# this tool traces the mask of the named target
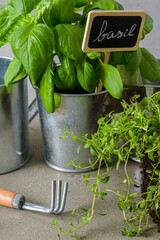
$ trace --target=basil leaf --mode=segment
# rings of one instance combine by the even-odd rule
[[[75,74],[75,72],[73,69],[72,72],[69,76],[66,72],[63,67],[64,66],[60,66],[57,70],[54,78],[54,82],[57,88],[63,90],[70,90],[74,88],[76,86],[77,82]]]
[[[10,5],[11,5],[16,9],[19,14],[24,14],[24,15],[31,12],[35,7],[41,0],[11,0],[9,1]]]
[[[17,12],[13,7],[9,5],[5,5],[4,7],[0,8],[0,42],[0,46],[2,46],[5,44],[9,43],[13,32],[17,29],[22,26],[26,26],[31,24],[33,21],[33,16],[29,14],[25,15],[27,16],[19,15]]]
[[[76,8],[80,8],[89,3],[90,3],[90,0],[76,0],[75,2],[75,6]]]
[[[108,1],[104,0],[101,0],[97,1],[93,4],[92,9],[97,8],[103,10],[116,10],[117,8],[117,7],[116,3],[112,0],[106,0]]]
[[[135,86],[142,87],[143,85],[142,78],[139,68],[137,68],[137,69],[131,77],[130,71],[128,65],[116,65],[116,68],[119,72],[122,79],[123,84],[127,86]]]
[[[150,33],[153,28],[153,20],[150,16],[146,14],[145,20],[142,33],[141,39],[145,39],[144,38],[148,33]]]
[[[141,48],[142,56],[142,58],[140,64],[140,70],[142,77],[150,81],[157,81],[160,77],[160,66],[157,60],[147,49],[143,48]]]
[[[116,5],[116,10],[124,10],[124,7],[119,3],[115,1],[115,3],[117,6]]]
[[[88,52],[87,55],[88,58],[93,59],[100,58],[101,57],[101,53],[97,52]]]
[[[66,57],[62,54],[60,53],[58,56],[63,67],[67,74],[70,75],[72,73],[72,69],[76,68],[75,67],[75,61],[72,60]]]
[[[112,52],[111,54],[110,61],[112,65],[118,65],[116,64],[125,65],[126,63],[126,61],[124,53],[126,52],[120,52],[122,51],[118,52]]]
[[[3,39],[4,35],[7,33],[7,35],[9,35],[8,33],[9,29],[13,26],[20,17],[16,11],[13,7],[9,5],[5,5],[4,7],[0,8],[0,38],[2,43],[4,42],[5,44],[5,39]]]
[[[80,84],[82,88],[86,90],[88,92],[93,92],[94,89],[96,84],[95,77],[95,73],[93,67],[90,63],[86,62],[84,62],[77,65],[77,77]]]
[[[48,113],[53,113],[55,109],[54,96],[54,83],[53,81],[54,75],[52,71],[52,61],[51,61],[44,70],[38,81],[37,86],[38,86],[40,95],[45,108],[46,109]]]
[[[87,13],[88,15],[88,12],[95,9],[106,10],[117,10],[117,5],[118,7],[117,3],[112,0],[101,0],[94,2],[94,4],[93,5],[87,4],[84,10],[84,14],[82,15],[84,15],[82,19],[81,23],[84,24],[86,16]]]
[[[41,2],[37,5],[34,16],[35,18],[35,23],[36,23],[42,18],[44,14],[46,14],[51,4],[51,1],[49,0],[41,0]]]
[[[56,25],[62,23],[72,23],[74,18],[74,7],[75,5],[73,0],[72,1],[64,0],[54,0],[52,3],[49,14],[50,21],[52,22],[52,25]]]
[[[7,88],[11,83],[12,83],[22,79],[23,78],[27,75],[22,64],[21,63],[15,56],[12,61],[10,63],[8,67],[4,77],[4,81]]]
[[[139,67],[141,60],[142,55],[141,54],[141,50],[140,48],[136,51],[130,52],[126,52],[124,53],[126,60],[127,63],[130,71],[131,77]]]
[[[122,98],[123,86],[122,80],[120,75],[117,69],[114,67],[108,64],[101,63],[101,79],[104,85],[104,86],[113,97],[118,99]]]
[[[54,93],[54,99],[55,105],[55,109],[59,108],[59,107],[61,103],[61,95],[58,93]]]
[[[18,28],[13,34],[12,36],[11,43],[12,50],[15,56],[20,60],[30,77],[31,81],[33,85],[36,83],[42,72],[46,66],[47,65],[52,53],[54,45],[54,37],[53,33],[49,27],[43,24],[37,24],[39,25],[31,26],[26,26]]]
[[[81,27],[76,25],[62,24],[60,24],[55,27],[55,34],[56,46],[60,52],[61,52],[67,57],[73,60],[77,60],[77,61],[81,60],[84,56],[84,54],[81,49],[82,42],[83,36],[83,31]]]

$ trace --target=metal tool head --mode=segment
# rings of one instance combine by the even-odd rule
[[[40,212],[47,213],[61,214],[63,211],[65,206],[67,194],[68,184],[68,182],[65,182],[64,185],[63,194],[62,191],[62,180],[58,180],[57,185],[55,180],[52,181],[51,190],[51,206],[50,208],[46,207],[31,203],[27,202],[24,202],[22,209],[34,211]],[[56,184],[57,186],[57,192],[56,189]],[[56,205],[55,202],[55,198],[56,200]]]

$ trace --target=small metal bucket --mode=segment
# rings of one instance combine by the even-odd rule
[[[12,59],[4,57],[0,57],[0,174],[6,173],[17,169],[24,165],[30,158],[29,143],[28,117],[28,94],[27,79],[24,79],[10,87],[6,88],[4,81],[4,76],[9,64]]]
[[[75,164],[83,163],[87,166],[89,166],[89,158],[91,158],[89,149],[81,148],[78,156],[77,153],[77,148],[79,144],[73,141],[74,140],[70,137],[65,141],[59,138],[63,135],[63,128],[66,128],[67,131],[72,132],[79,137],[81,137],[83,133],[87,133],[91,134],[95,132],[98,126],[97,121],[101,114],[103,110],[103,103],[107,95],[107,91],[102,92],[98,93],[88,94],[57,94],[57,97],[59,97],[60,102],[59,106],[53,114],[48,114],[44,107],[40,96],[37,89],[37,96],[39,112],[40,119],[44,145],[45,156],[45,160],[48,165],[53,168],[60,171],[69,172],[80,172],[89,171],[90,168],[84,170],[76,169],[73,165],[67,166],[67,164],[77,157],[79,158],[75,162]],[[94,158],[91,159],[94,161]]]

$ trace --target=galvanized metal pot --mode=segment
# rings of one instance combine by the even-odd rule
[[[74,132],[74,134],[80,137],[83,133],[87,133],[91,134],[95,132],[98,126],[97,123],[98,118],[100,118],[103,110],[103,104],[108,93],[106,91],[98,93],[88,94],[57,94],[60,100],[60,104],[54,113],[48,114],[44,107],[40,96],[37,89],[37,94],[39,113],[43,138],[45,155],[45,160],[48,165],[53,168],[60,171],[69,172],[82,172],[85,170],[76,169],[73,165],[67,166],[67,164],[77,157],[77,150],[78,144],[74,142],[72,138],[69,138],[65,141],[59,138],[63,135],[63,128],[66,128],[67,131]],[[82,148],[75,163],[83,163],[87,166],[89,166],[89,161],[90,154],[89,149],[84,149]]]
[[[10,87],[11,88],[6,88],[4,82],[4,76],[9,64],[12,59],[4,57],[0,57],[0,174],[6,173],[17,169],[24,165],[30,158],[29,142],[28,119],[28,100],[27,81],[28,80],[24,79]]]

